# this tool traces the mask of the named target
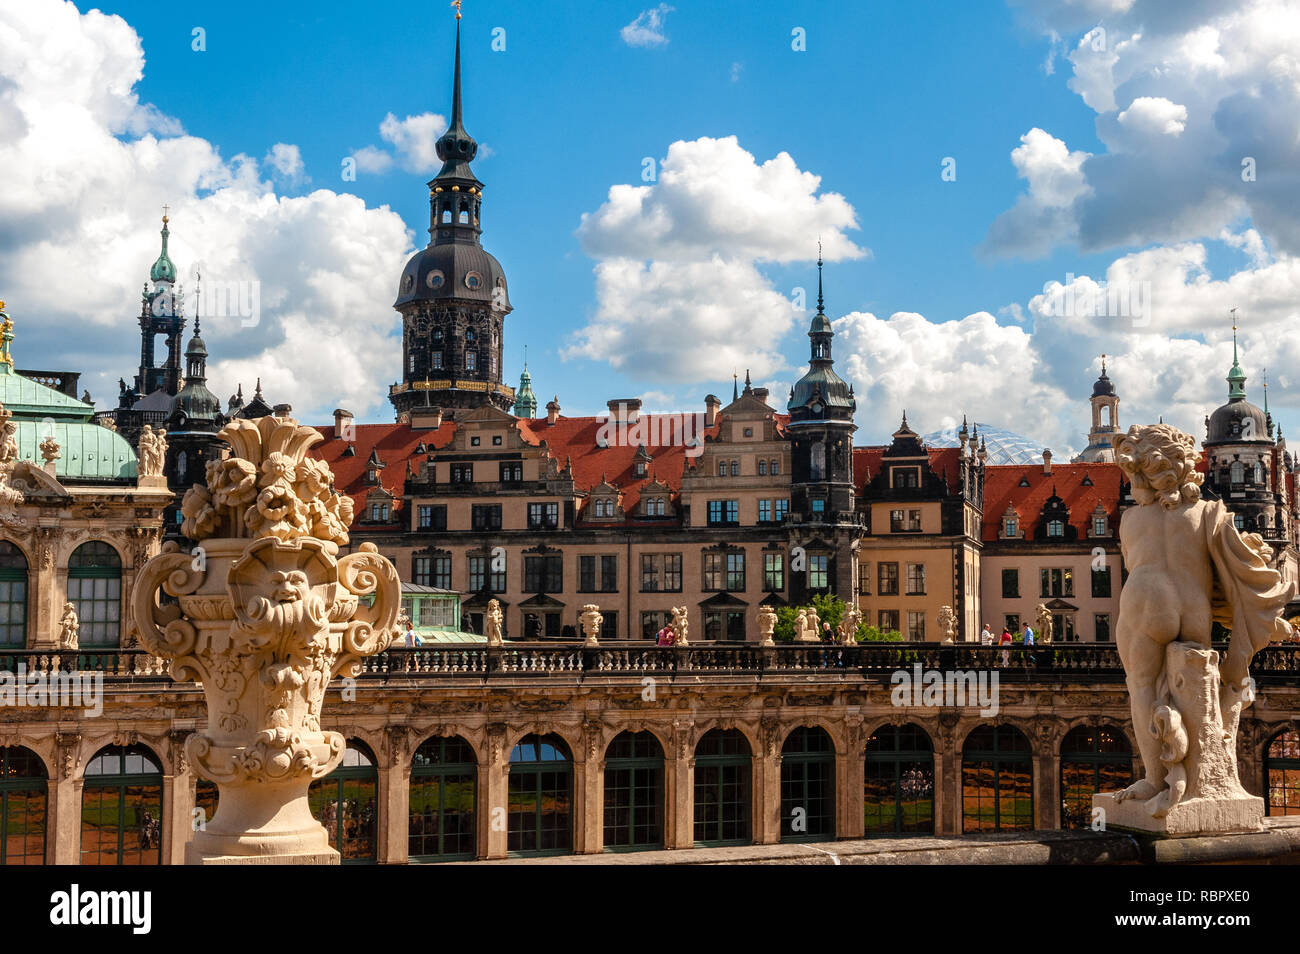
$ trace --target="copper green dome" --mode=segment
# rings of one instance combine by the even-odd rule
[[[174,284],[176,280],[176,269],[168,254],[168,240],[169,236],[168,217],[164,214],[161,232],[162,242],[160,255],[150,268],[150,278],[154,283],[163,282]]]

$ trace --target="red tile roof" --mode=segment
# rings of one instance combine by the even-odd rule
[[[1019,515],[1021,530],[1026,540],[1033,540],[1044,506],[1053,493],[1061,498],[1069,510],[1069,523],[1078,530],[1081,539],[1088,535],[1090,517],[1100,501],[1108,514],[1113,533],[1118,521],[1122,472],[1116,464],[1099,462],[1053,464],[1051,475],[1045,474],[1041,463],[1022,465],[990,465],[986,468],[982,536],[985,541],[997,541],[1003,515],[1011,504]],[[1083,483],[1085,476],[1092,481],[1091,487]],[[1023,478],[1029,486],[1020,486]]]
[[[858,495],[862,494],[867,483],[876,477],[882,465],[883,455],[891,445],[875,445],[853,448],[853,464],[855,489]],[[961,490],[960,465],[960,447],[927,447],[930,467],[938,475],[945,478],[950,492],[955,493]]]

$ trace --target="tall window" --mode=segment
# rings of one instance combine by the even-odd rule
[[[378,801],[377,797],[378,777],[375,761],[370,749],[358,740],[349,738],[342,762],[327,776],[310,784],[308,796],[312,812],[326,829],[331,846],[340,852],[343,863],[374,863],[377,858],[378,827],[377,822]]]
[[[476,531],[489,531],[500,530],[502,526],[502,505],[476,505],[471,505],[471,521],[472,529]]]
[[[909,610],[907,613],[908,639],[912,641],[925,641],[925,613],[922,611],[913,611]]]
[[[33,751],[21,746],[0,748],[0,865],[44,865],[47,812],[48,777],[42,761]]]
[[[1002,592],[1002,598],[1019,598],[1019,576],[1018,569],[1012,568],[1005,568],[1001,570]]]
[[[1047,536],[1050,538],[1060,538],[1064,536],[1064,521],[1058,518],[1052,518],[1047,523]]]
[[[784,555],[780,553],[764,553],[764,590],[770,592],[778,592],[784,589]]]
[[[610,744],[605,754],[604,801],[604,843],[606,850],[658,849],[663,846],[664,785],[664,752],[656,737],[648,731],[625,732],[619,734]]]
[[[1111,575],[1109,567],[1102,569],[1095,569],[1091,570],[1091,588],[1093,598],[1109,598],[1111,595]]]
[[[860,595],[870,595],[872,590],[872,580],[871,565],[868,561],[863,561],[858,564],[858,587]]]
[[[417,510],[418,516],[418,529],[446,531],[446,505],[419,505]]]
[[[28,566],[25,556],[14,544],[0,540],[0,648],[24,648],[26,644]]]
[[[82,804],[81,863],[90,865],[161,864],[161,825],[163,805],[163,779],[161,766],[151,751],[141,744],[128,747],[110,746],[101,749],[86,767]]]
[[[1266,747],[1263,767],[1266,791],[1266,813],[1270,815],[1300,815],[1300,733],[1294,728],[1288,728],[1276,733]]]
[[[1028,738],[1012,726],[980,725],[966,739],[962,752],[963,832],[989,832],[1033,829],[1032,759]]]
[[[67,590],[68,598],[75,606],[79,622],[79,645],[84,648],[111,648],[120,646],[121,607],[121,561],[116,551],[108,543],[93,541],[81,545],[72,554],[69,560]]]
[[[490,555],[470,555],[468,559],[469,588],[471,592],[476,593],[486,590],[493,593],[503,593],[507,590],[506,573],[504,565],[499,569],[492,569],[493,559]]]
[[[694,774],[694,837],[697,845],[740,844],[749,842],[751,829],[751,748],[740,731],[714,729],[706,733],[696,747]]]
[[[781,841],[809,841],[829,839],[835,837],[835,751],[829,737],[822,728],[802,726],[790,733],[783,746],[780,770],[781,818]]]
[[[410,859],[416,861],[442,861],[474,858],[476,853],[476,758],[470,745],[460,736],[450,738],[436,737],[424,740],[412,758],[410,785],[408,851]]]
[[[530,502],[528,506],[528,526],[530,530],[545,529],[557,529],[559,525],[559,504],[555,502]]]
[[[568,747],[557,735],[528,735],[511,751],[508,788],[507,848],[512,854],[526,855],[565,853],[572,849],[572,765]]]
[[[746,587],[745,574],[745,553],[741,551],[733,551],[726,554],[727,569],[726,588],[730,591],[744,591]]]
[[[898,595],[898,588],[899,580],[898,576],[899,566],[897,562],[880,562],[878,566],[878,596],[889,596]]]
[[[525,556],[525,591],[532,593],[559,593],[563,591],[562,559],[560,555],[549,555],[545,556]]]
[[[641,555],[641,592],[680,592],[682,588],[682,558],[680,553],[647,553]]]
[[[788,499],[778,499],[773,501],[774,505],[773,518],[775,522],[784,522],[789,509],[789,503]]]
[[[887,725],[881,727],[867,740],[864,779],[864,826],[866,834],[926,834],[934,831],[934,763],[932,742],[926,732],[917,725],[910,723],[899,727]]]
[[[1044,597],[1073,597],[1073,574],[1070,568],[1056,569],[1045,569],[1040,569],[1040,595]]]
[[[1110,618],[1109,614],[1095,614],[1094,618],[1095,638],[1098,642],[1110,640]]]
[[[816,554],[807,556],[808,584],[809,589],[818,590],[828,589],[830,584],[829,575],[829,554]]]
[[[580,555],[579,560],[579,592],[617,592],[618,586],[617,555]]]
[[[1003,537],[1013,538],[1017,536],[1019,532],[1018,523],[1018,519],[1014,517],[1009,517],[1003,519]]]
[[[907,595],[925,595],[926,590],[925,579],[925,565],[908,563],[907,566]]]
[[[772,518],[772,503],[770,499],[763,499],[759,501],[759,521],[763,523],[771,522]]]
[[[413,558],[414,570],[414,580],[416,584],[432,586],[444,589],[451,589],[451,555],[443,556],[417,556]]]
[[[1107,726],[1079,726],[1066,734],[1061,744],[1060,759],[1061,827],[1082,829],[1092,827],[1092,795],[1120,791],[1133,781],[1132,752],[1127,739],[1119,728]]]
[[[899,610],[880,610],[878,613],[878,627],[882,630],[888,632],[898,632],[900,627],[900,619]]]

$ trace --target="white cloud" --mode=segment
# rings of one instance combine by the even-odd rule
[[[291,400],[306,419],[324,420],[339,403],[386,418],[390,413],[374,383],[390,376],[400,357],[398,325],[390,306],[396,277],[413,241],[399,216],[386,209],[368,209],[360,198],[323,189],[298,197],[279,196],[249,155],[223,159],[216,144],[179,132],[180,124],[138,100],[134,89],[144,72],[141,40],[123,19],[93,11],[82,15],[69,3],[37,0],[0,6],[0,118],[10,134],[0,140],[0,167],[5,168],[5,187],[0,196],[0,279],[19,336],[14,349],[22,365],[63,364],[79,371],[101,407],[115,403],[119,375],[129,380],[140,358],[135,320],[141,284],[158,252],[158,219],[163,203],[171,205],[171,256],[187,283],[201,260],[205,282],[258,282],[262,314],[256,327],[242,327],[238,317],[204,316],[203,332],[212,356],[210,383],[223,399],[242,381],[248,391],[259,374],[270,400]],[[302,169],[294,147],[271,144],[266,164],[278,174]],[[76,281],[69,280],[69,263],[75,263]]]
[[[309,180],[305,173],[305,166],[298,145],[282,143],[276,143],[271,148],[263,161],[272,168],[273,174],[285,184],[292,186],[297,185]]]
[[[630,23],[621,29],[620,34],[624,42],[629,46],[644,47],[665,45],[669,42],[664,32],[664,22],[668,13],[673,12],[674,8],[662,2],[658,7],[648,9],[642,12]]]
[[[998,217],[990,228],[984,247],[1000,254],[1038,254],[1042,248],[1075,231],[1073,204],[1090,191],[1081,169],[1091,154],[1081,151],[1070,151],[1064,142],[1036,126],[1021,137],[1021,144],[1012,151],[1011,158],[1019,176],[1028,182],[1028,191],[1019,198],[1015,206]]]
[[[373,145],[368,145],[352,152],[359,171],[380,174],[385,173],[391,169],[394,164],[393,155]]]
[[[584,215],[578,233],[586,252],[596,259],[596,312],[562,356],[603,360],[634,375],[679,384],[715,381],[735,369],[766,376],[786,369],[779,340],[791,330],[799,313],[792,298],[777,290],[757,266],[761,262],[813,262],[819,238],[830,261],[866,255],[844,232],[857,227],[854,208],[838,193],[819,193],[820,177],[800,170],[785,152],[761,164],[732,137],[673,142],[658,169],[657,182],[644,186],[614,185],[600,209]]]
[[[436,171],[442,165],[436,154],[436,141],[448,127],[447,120],[441,115],[430,113],[407,116],[400,120],[391,112],[386,115],[379,128],[382,138],[394,146],[400,166],[408,171],[422,174]]]
[[[1187,111],[1185,106],[1173,103],[1162,97],[1137,97],[1128,108],[1118,114],[1117,120],[1120,124],[1139,132],[1150,135],[1180,136],[1186,127]]]

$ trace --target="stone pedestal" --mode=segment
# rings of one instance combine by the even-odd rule
[[[1262,830],[1265,812],[1263,799],[1249,794],[1228,798],[1195,798],[1181,802],[1162,817],[1153,817],[1142,802],[1135,799],[1117,803],[1115,793],[1093,795],[1093,809],[1103,809],[1106,828],[1172,836],[1248,833]]]

